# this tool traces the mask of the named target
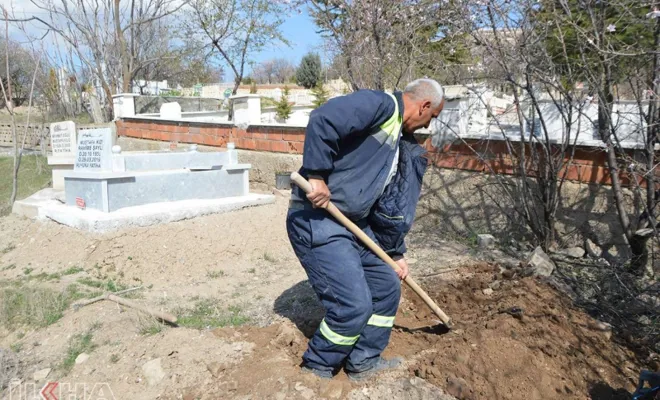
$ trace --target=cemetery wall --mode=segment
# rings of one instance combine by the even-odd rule
[[[246,130],[229,123],[209,123],[190,121],[169,121],[140,118],[125,118],[117,121],[117,136],[181,143],[191,143],[225,148],[228,142],[233,142],[238,149],[291,154],[302,154],[304,141],[305,128],[300,126],[287,126],[275,124],[250,125]],[[509,154],[506,143],[500,140],[468,139],[463,142],[440,149],[433,147],[431,137],[427,135],[420,135],[417,140],[429,150],[428,157],[437,167],[485,173],[515,174],[515,162]],[[610,185],[611,181],[606,162],[606,154],[603,148],[588,146],[576,146],[572,159],[566,155],[566,179],[569,181]],[[629,149],[629,157],[639,157],[639,150]],[[624,186],[630,183],[624,174],[623,179]],[[531,149],[527,148],[525,153],[530,154]]]

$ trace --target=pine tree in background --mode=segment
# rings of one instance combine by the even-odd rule
[[[287,121],[290,116],[292,112],[292,106],[289,102],[288,95],[289,97],[289,89],[286,85],[282,94],[279,100],[276,105],[276,112],[277,118],[285,122]]]
[[[309,53],[302,58],[299,68],[298,68],[296,72],[297,83],[307,89],[310,89],[316,86],[321,80],[321,64],[320,55],[313,53]]]
[[[315,98],[313,102],[314,108],[317,108],[327,102],[329,97],[329,93],[326,89],[320,80],[315,87],[311,90],[312,94]]]

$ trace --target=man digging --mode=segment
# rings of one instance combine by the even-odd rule
[[[406,250],[404,239],[412,224],[427,162],[422,156],[425,151],[411,135],[418,129],[429,126],[431,119],[437,118],[444,105],[443,88],[435,80],[419,79],[410,83],[403,91],[392,94],[378,91],[363,90],[331,100],[311,113],[306,132],[301,175],[309,180],[313,190],[307,195],[294,184],[287,220],[288,235],[293,248],[307,274],[310,283],[327,312],[303,356],[303,370],[330,379],[343,365],[350,379],[359,380],[372,376],[376,372],[399,366],[401,359],[382,359],[381,354],[388,344],[400,298],[400,280],[408,276],[408,266],[403,256]],[[398,273],[367,248],[351,233],[324,210],[330,200],[393,258],[401,269]]]

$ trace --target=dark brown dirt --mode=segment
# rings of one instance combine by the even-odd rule
[[[602,325],[584,313],[574,308],[564,296],[545,284],[533,278],[506,281],[500,273],[499,267],[484,264],[476,267],[460,269],[457,277],[449,282],[438,280],[424,282],[429,294],[454,321],[453,330],[447,333],[438,328],[415,329],[434,319],[429,309],[409,290],[404,290],[405,301],[397,318],[398,328],[394,334],[389,352],[409,356],[417,355],[417,360],[409,366],[410,373],[425,379],[462,399],[629,399],[641,367],[630,350],[616,343]],[[495,280],[499,281],[492,294],[484,294],[483,289],[488,288]]]

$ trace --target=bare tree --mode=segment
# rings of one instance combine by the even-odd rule
[[[26,118],[25,129],[21,139],[19,136],[15,110],[15,106],[13,100],[13,84],[12,79],[0,79],[0,88],[2,92],[4,103],[11,119],[11,127],[13,146],[13,158],[12,183],[12,190],[9,201],[10,206],[14,204],[18,193],[18,174],[20,167],[21,159],[26,140],[29,127],[30,117],[34,87],[41,57],[38,57],[35,61],[35,66],[33,74],[28,97],[28,112]],[[5,71],[11,71],[10,54],[10,47],[8,12],[4,7],[0,6],[5,20],[5,52],[4,63]]]
[[[421,55],[421,48],[437,30],[440,22],[440,3],[427,0],[417,0],[406,2],[405,7],[397,0],[365,0],[359,1],[337,0],[310,0],[306,3],[310,6],[312,16],[324,35],[334,44],[344,63],[344,73],[354,90],[361,88],[383,89],[387,87],[398,87],[405,81],[410,79],[415,69],[415,63]]]
[[[233,94],[237,92],[239,86],[245,75],[245,68],[250,56],[269,46],[288,43],[279,29],[283,21],[284,8],[277,1],[263,0],[192,0],[187,22],[190,35],[202,40],[210,50],[216,52],[219,56],[229,67],[234,76],[234,83]]]
[[[276,58],[275,59],[267,60],[260,63],[254,67],[251,73],[251,77],[258,83],[263,84],[286,83],[291,80],[294,75],[296,70],[293,64],[285,58]]]
[[[159,37],[154,34],[158,31],[152,28],[158,21],[178,11],[187,2],[174,0],[132,0],[124,5],[118,0],[109,1],[91,0],[31,0],[32,3],[45,13],[47,17],[34,16],[29,18],[10,18],[11,21],[19,22],[34,21],[54,32],[73,48],[77,57],[89,71],[93,71],[95,79],[102,90],[106,101],[106,118],[108,118],[112,107],[111,97],[119,91],[130,92],[134,77],[144,68],[159,61],[160,57],[147,52],[152,48],[150,44]]]

